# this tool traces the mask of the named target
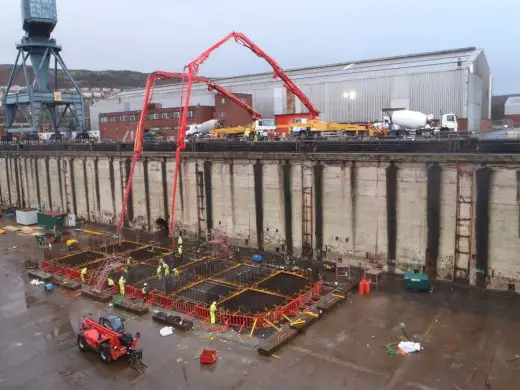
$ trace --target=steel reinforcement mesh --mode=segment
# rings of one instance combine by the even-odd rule
[[[207,278],[212,276],[225,270],[233,266],[231,263],[224,261],[216,259],[209,259],[192,263],[182,267],[181,272],[191,274],[197,274],[203,278]]]
[[[172,294],[176,291],[181,289],[186,286],[197,281],[197,277],[192,275],[182,275],[178,278],[174,278],[172,274],[167,276],[164,276],[160,279],[154,277],[154,278],[146,280],[147,286],[151,292],[154,290],[166,295]],[[141,281],[134,286],[141,288],[143,287],[145,281]]]
[[[86,267],[88,272],[95,271],[99,270],[103,265],[105,261],[106,260],[102,259],[88,264],[84,266]]]
[[[286,298],[254,290],[248,289],[235,296],[221,303],[220,307],[235,313],[250,314],[256,314],[270,311],[286,302]]]
[[[166,285],[166,292],[167,294],[171,294],[171,293],[179,290],[192,283],[193,283],[199,279],[197,275],[181,273],[179,277],[178,278],[170,277]]]
[[[135,284],[135,288],[136,287],[140,289],[144,286],[144,283],[147,283],[147,288],[148,286],[149,291],[158,291],[165,295],[167,294],[166,289],[167,282],[171,279],[171,276],[167,277],[164,277],[160,279],[155,278],[149,279],[145,281],[144,280],[139,282]]]
[[[163,257],[171,253],[171,250],[169,250],[162,248],[150,246],[131,251],[128,253],[128,257],[131,257],[135,261],[142,262],[146,262],[155,258]]]
[[[252,285],[258,281],[264,279],[268,276],[273,273],[273,270],[257,267],[259,266],[253,266],[242,264],[238,266],[226,271],[212,277],[212,279],[222,280],[223,281],[242,286]]]
[[[296,296],[312,287],[313,282],[309,279],[292,274],[289,273],[281,272],[265,280],[257,285],[258,289],[268,290],[285,296],[292,297]]]
[[[174,297],[180,297],[205,305],[211,305],[212,302],[217,302],[237,291],[235,287],[230,286],[211,281],[205,281],[175,294]]]
[[[140,244],[135,242],[129,241],[123,241],[120,243],[115,243],[107,245],[103,245],[98,248],[99,251],[103,253],[112,254],[122,253],[142,247],[146,246],[146,244]]]
[[[150,266],[144,264],[140,264],[130,267],[128,270],[128,277],[129,283],[132,283],[153,277],[156,273],[156,267]]]
[[[95,260],[103,258],[104,256],[103,254],[90,251],[86,251],[58,258],[54,260],[54,263],[63,266],[71,268],[77,267],[84,264],[95,261]]]

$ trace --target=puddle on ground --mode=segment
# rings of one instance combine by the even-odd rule
[[[28,308],[30,308],[36,305],[40,301],[33,295],[27,295],[25,296],[26,306]]]

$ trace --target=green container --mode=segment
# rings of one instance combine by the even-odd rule
[[[430,286],[429,277],[427,274],[419,273],[414,273],[410,272],[404,274],[405,288],[410,290],[419,291],[430,291]]]
[[[38,215],[38,225],[51,229],[55,227],[58,228],[64,227],[66,218],[66,214],[49,212],[39,212]]]

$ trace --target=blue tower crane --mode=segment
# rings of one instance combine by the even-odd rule
[[[57,23],[57,13],[56,0],[21,0],[21,8],[23,27],[25,34],[20,43],[16,45],[18,52],[15,63],[11,72],[4,99],[6,124],[8,132],[38,132],[42,111],[47,110],[51,119],[53,130],[58,133],[67,112],[71,112],[75,119],[73,127],[81,131],[85,131],[83,98],[79,87],[68,70],[60,54],[62,49],[51,35]],[[74,87],[75,92],[60,92],[58,82],[58,70],[59,66]],[[21,71],[23,71],[26,89],[21,92],[10,92],[13,82]],[[19,128],[13,128],[16,114],[19,110],[31,127]],[[54,59],[54,69],[50,69],[51,59]],[[50,83],[50,77],[54,77],[54,82]],[[26,63],[29,59],[31,67]]]

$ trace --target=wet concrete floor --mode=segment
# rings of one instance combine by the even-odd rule
[[[108,306],[58,291],[45,294],[41,286],[31,286],[22,262],[29,257],[36,259],[43,255],[32,236],[9,232],[0,238],[0,389],[14,390],[45,389],[224,389],[243,390],[266,389],[306,390],[317,389],[404,389],[517,389],[520,378],[520,360],[508,361],[520,352],[520,302],[516,295],[492,293],[444,286],[430,294],[406,293],[399,282],[386,281],[368,296],[351,295],[344,305],[322,319],[304,334],[270,358],[260,357],[253,346],[259,341],[244,334],[241,342],[234,332],[210,341],[206,330],[197,325],[195,331],[164,337],[159,336],[160,325],[153,323],[149,315],[141,319],[125,314],[127,331],[141,331],[145,367],[139,373],[122,360],[105,366],[94,353],[80,353],[76,344],[76,333],[83,315],[90,313],[97,317],[112,309]],[[400,323],[406,323],[405,331],[412,339],[423,343],[424,350],[413,355],[389,357],[385,352],[385,345],[403,339]],[[214,366],[201,366],[197,359],[202,348],[217,349],[219,359]]]

